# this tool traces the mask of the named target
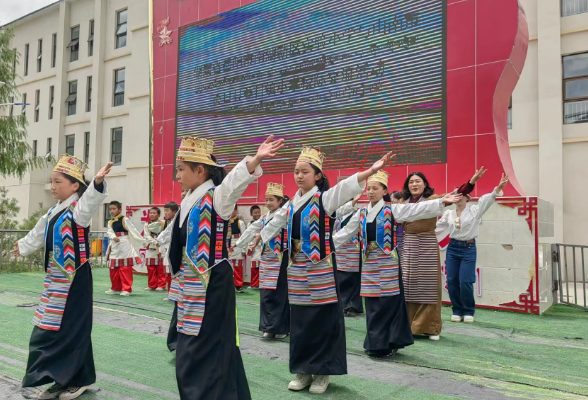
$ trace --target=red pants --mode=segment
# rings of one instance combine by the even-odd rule
[[[251,279],[250,286],[253,287],[259,287],[259,261],[252,261],[251,264]]]
[[[147,266],[148,274],[148,287],[152,289],[161,288],[166,288],[166,274],[164,265],[158,265],[156,266]]]
[[[110,267],[110,276],[112,284],[111,290],[115,291],[119,291],[132,292],[133,276],[133,266],[126,266],[124,267]]]
[[[232,260],[234,272],[234,286],[240,289],[243,285],[243,259],[239,260]]]
[[[167,291],[169,293],[171,287],[172,277],[171,273],[166,273],[166,277]]]

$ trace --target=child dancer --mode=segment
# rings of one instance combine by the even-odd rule
[[[339,248],[359,233],[362,253],[361,294],[365,299],[367,331],[364,346],[369,356],[379,357],[392,356],[399,349],[413,344],[413,338],[407,313],[403,290],[402,276],[399,269],[397,254],[393,246],[393,230],[394,220],[403,221],[412,221],[439,216],[443,213],[444,202],[449,203],[457,202],[459,195],[447,195],[442,199],[430,202],[401,205],[392,204],[388,191],[388,173],[379,171],[367,180],[367,196],[370,203],[356,212],[345,227],[334,236],[335,249]]]
[[[261,256],[261,244],[258,244],[250,246],[247,251],[247,258],[251,263],[251,270],[250,277],[251,275],[250,286],[251,289],[259,289],[260,278],[259,273],[260,273],[259,264]],[[250,214],[253,220],[249,222],[248,227],[250,226],[261,218],[261,207],[255,205],[250,208]]]
[[[130,295],[132,291],[133,277],[133,266],[142,264],[142,260],[137,254],[129,237],[129,235],[142,246],[146,245],[145,240],[134,226],[130,220],[122,215],[122,204],[116,200],[109,203],[109,212],[113,218],[109,221],[106,236],[110,239],[108,264],[110,271],[110,277],[112,284],[111,289],[104,292],[109,295],[114,295],[119,294],[126,297]]]
[[[335,255],[337,270],[336,274],[340,300],[342,305],[345,316],[351,317],[363,312],[363,301],[360,295],[361,283],[361,261],[358,236],[353,236],[348,242],[344,244],[337,250]],[[334,232],[335,234],[340,230],[345,227],[355,212],[355,207],[361,196],[361,194],[337,210]]]
[[[164,235],[165,238],[164,232],[169,229],[169,237],[171,234],[171,229],[169,228],[179,208],[178,204],[172,201],[164,205],[164,220],[163,232],[158,236],[157,241],[160,246],[160,251],[165,269],[166,280],[168,295],[170,290],[172,280],[171,276],[171,272],[168,259],[166,255],[169,242],[164,243],[160,243],[159,236]],[[167,301],[170,299],[166,296],[163,300]]]
[[[324,154],[312,147],[304,147],[294,168],[294,177],[300,189],[292,201],[277,212],[261,233],[263,242],[267,243],[278,235],[281,229],[287,229],[287,241],[290,254],[290,267],[288,271],[288,286],[291,315],[290,372],[298,375],[287,387],[291,390],[298,391],[310,386],[311,393],[323,393],[329,385],[329,375],[342,375],[347,373],[345,331],[343,312],[338,300],[333,264],[331,259],[333,246],[331,232],[333,225],[332,215],[346,202],[363,191],[365,180],[383,167],[391,158],[391,153],[386,154],[369,169],[343,180],[330,190],[323,170]]]
[[[288,252],[286,232],[283,228],[278,234],[266,244],[262,246],[260,264],[260,271],[262,276],[260,296],[260,316],[259,329],[263,334],[264,338],[284,339],[290,333],[290,310],[288,298],[288,284],[287,280]],[[268,212],[260,219],[252,223],[237,242],[236,247],[245,247],[252,241],[256,248],[261,238],[260,233],[265,226],[271,221],[277,210],[285,204],[287,198],[283,193],[283,185],[275,183],[268,183],[265,195],[266,205]]]
[[[251,398],[239,349],[236,319],[236,302],[231,264],[228,260],[227,236],[229,227],[229,219],[239,198],[251,182],[261,176],[262,172],[260,165],[263,159],[274,157],[283,145],[283,140],[274,141],[271,135],[259,148],[255,156],[246,158],[236,165],[227,176],[212,154],[213,142],[195,137],[184,137],[178,150],[176,160],[177,178],[182,187],[189,190],[174,221],[168,254],[174,275],[179,275],[179,288],[177,308],[177,320],[176,375],[181,400],[224,399],[247,400]]]
[[[51,175],[51,194],[59,202],[47,212],[27,235],[16,243],[12,253],[18,256],[26,256],[45,246],[44,266],[46,271],[45,288],[32,322],[34,326],[30,339],[28,361],[22,387],[35,387],[50,383],[55,383],[39,395],[38,399],[53,399],[69,400],[79,397],[96,379],[91,338],[93,308],[93,287],[91,266],[88,260],[90,248],[86,245],[89,241],[89,228],[92,217],[108,195],[105,177],[110,171],[112,162],[100,169],[91,183],[86,182],[84,176],[87,165],[74,156],[62,155]]]
[[[245,256],[243,249],[236,249],[235,245],[240,236],[246,229],[245,223],[239,217],[237,204],[235,207],[231,215],[229,226],[229,231],[228,236],[229,240],[230,258],[232,260],[234,275],[234,284],[236,292],[240,293],[244,293],[243,288],[243,267]]]
[[[143,234],[147,241],[147,248],[145,256],[145,264],[148,270],[148,287],[144,289],[147,291],[165,291],[166,281],[165,268],[160,251],[160,247],[156,240],[158,236],[164,229],[164,222],[160,221],[161,211],[158,207],[152,207],[149,211],[149,222],[145,223]]]

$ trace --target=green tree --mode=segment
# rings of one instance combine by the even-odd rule
[[[12,176],[22,179],[26,172],[43,165],[41,157],[34,157],[31,147],[27,141],[28,137],[26,129],[27,123],[26,116],[15,112],[13,116],[0,117],[0,177],[7,177]],[[16,76],[15,67],[18,63],[18,53],[10,47],[10,41],[13,36],[13,27],[0,28],[0,82],[4,82],[4,85],[0,84],[0,104],[10,103],[14,99],[18,99],[20,96],[15,83]]]
[[[15,198],[8,198],[8,189],[4,187],[0,187],[0,229],[16,229],[18,224],[15,219],[20,209],[17,202]]]
[[[20,230],[31,230],[34,228],[40,218],[47,213],[48,209],[49,208],[43,207],[43,203],[39,203],[39,208],[32,214],[27,218],[23,220],[19,227]]]

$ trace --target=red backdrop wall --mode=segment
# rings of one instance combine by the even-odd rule
[[[511,177],[511,184],[504,190],[507,196],[525,195],[513,171],[508,141],[507,118],[509,100],[523,68],[528,48],[528,28],[525,14],[517,0],[447,0],[447,164],[398,166],[387,168],[390,175],[389,189],[399,190],[407,174],[413,171],[422,171],[438,194],[452,190],[469,179],[476,168],[484,166],[490,170],[476,186],[475,197],[493,190],[504,171]],[[153,53],[153,203],[162,204],[171,200],[179,201],[181,188],[173,179],[178,47],[178,27],[208,18],[220,13],[249,4],[256,0],[153,0],[153,22],[154,30]],[[297,189],[291,173],[276,175],[265,175],[248,188],[243,198],[243,203],[263,203],[266,182],[281,182],[286,185],[286,194],[293,195]],[[163,44],[156,29],[164,20],[170,20],[167,29],[171,43]],[[335,170],[326,172],[331,182],[337,182],[338,178],[348,176],[355,171]]]

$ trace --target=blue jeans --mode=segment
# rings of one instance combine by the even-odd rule
[[[446,259],[447,280],[450,299],[453,307],[453,315],[466,316],[473,316],[475,311],[475,304],[473,286],[476,280],[476,262],[477,254],[475,242],[473,243],[451,239],[447,250]]]

